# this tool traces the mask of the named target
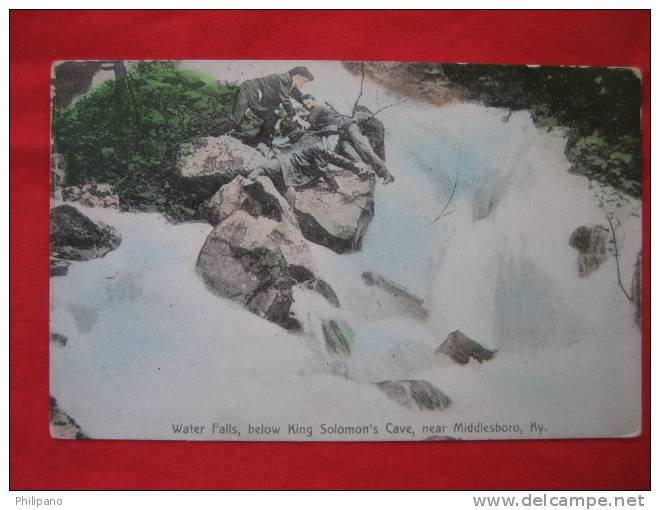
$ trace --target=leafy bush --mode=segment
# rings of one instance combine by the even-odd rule
[[[92,181],[112,183],[124,205],[139,207],[151,206],[180,219],[192,216],[195,208],[203,198],[196,190],[187,188],[177,174],[176,162],[181,144],[197,137],[217,134],[221,121],[231,109],[236,92],[236,86],[214,81],[198,72],[179,69],[177,63],[167,61],[139,62],[125,80],[107,81],[67,108],[53,111],[54,151],[64,155],[67,164],[66,183],[72,185]]]
[[[615,187],[629,195],[639,197],[641,192],[640,129],[640,81],[632,71],[627,69],[560,67],[545,67],[443,64],[443,70],[449,80],[460,87],[467,99],[480,101],[489,106],[508,108],[512,110],[526,109],[530,111],[537,125],[550,128],[562,125],[568,128],[566,154],[575,172]]]

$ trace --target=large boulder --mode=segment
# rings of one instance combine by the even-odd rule
[[[277,221],[285,222],[297,226],[297,220],[288,202],[282,197],[268,177],[261,176],[253,180],[239,175],[230,182],[221,187],[211,198],[207,203],[208,219],[212,225],[216,225],[238,210],[243,210],[255,217],[262,216]]]
[[[189,178],[217,178],[219,182],[229,182],[238,175],[246,176],[253,170],[266,162],[266,158],[257,150],[230,136],[205,137],[200,142],[189,149],[179,160],[179,169],[182,176]]]
[[[57,439],[87,439],[88,437],[81,429],[74,419],[61,410],[55,398],[51,396],[49,402],[49,412],[51,437]]]
[[[289,311],[293,299],[291,287],[294,281],[303,281],[312,277],[310,250],[297,230],[290,225],[263,217],[255,218],[245,211],[239,210],[216,226],[207,238],[198,256],[197,270],[208,288],[217,295],[239,302],[258,316],[286,327],[292,326]]]
[[[110,251],[118,247],[121,242],[121,237],[114,228],[101,222],[95,222],[70,205],[61,205],[50,210],[50,247],[51,255],[61,259],[76,260],[88,260],[104,256]]]
[[[433,410],[441,410],[446,408],[451,404],[451,400],[441,391],[427,381],[423,380],[386,380],[376,384],[387,396],[401,405],[410,409]]]
[[[496,351],[487,349],[477,342],[471,339],[459,330],[456,330],[449,334],[444,342],[436,349],[435,353],[441,353],[445,354],[458,363],[463,365],[468,363],[471,357],[480,363],[492,359]]]
[[[333,173],[339,187],[337,191],[331,191],[321,179],[311,185],[297,190],[295,198],[295,211],[302,233],[308,240],[327,247],[338,253],[354,252],[360,250],[363,237],[374,214],[374,199],[375,179],[372,175],[366,179],[361,179],[351,171],[333,168]]]
[[[609,237],[609,230],[601,225],[584,225],[577,228],[571,235],[569,241],[569,245],[578,251],[578,272],[581,277],[586,277],[600,267],[607,257],[607,244]]]

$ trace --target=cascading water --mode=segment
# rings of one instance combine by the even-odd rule
[[[580,225],[607,221],[585,178],[568,174],[562,132],[536,129],[527,111],[506,115],[505,111],[461,103],[438,107],[409,101],[379,114],[387,129],[387,162],[397,182],[377,188],[375,214],[359,253],[341,256],[321,246],[311,245],[319,276],[332,284],[342,305],[338,310],[311,291],[296,288],[294,310],[306,329],[304,334],[289,333],[208,292],[195,273],[195,259],[211,227],[204,224],[169,225],[161,216],[82,208],[87,215],[115,226],[124,237],[120,248],[101,259],[71,265],[68,277],[52,279],[52,330],[70,337],[66,348],[51,348],[51,393],[91,437],[171,438],[175,422],[254,424],[281,424],[286,431],[286,423],[378,424],[380,428],[389,421],[414,425],[457,422],[544,423],[553,437],[635,434],[639,419],[640,360],[640,339],[630,304],[618,289],[613,256],[588,278],[577,277],[577,252],[567,244],[570,234]],[[391,379],[425,379],[453,398],[453,406],[438,413],[408,410],[391,401],[371,383]],[[349,113],[360,89],[360,78],[349,74],[339,63],[306,63],[316,77],[309,91]],[[460,366],[433,351],[456,328],[499,353],[489,363]],[[404,313],[381,289],[364,285],[362,271],[376,271],[424,299],[431,316],[422,322]],[[184,64],[220,79],[239,81],[294,66],[287,62],[188,62]],[[616,212],[622,223],[617,232],[622,269],[628,285],[641,243],[641,224],[630,212],[640,207],[632,200]],[[340,359],[325,351],[320,318],[345,320],[356,334],[351,356]],[[368,80],[360,102],[375,110],[401,99]]]

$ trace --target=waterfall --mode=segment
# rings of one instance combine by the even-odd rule
[[[159,215],[81,208],[86,214],[116,227],[124,237],[120,248],[101,259],[71,265],[68,277],[51,279],[51,329],[70,338],[66,348],[51,347],[51,393],[90,436],[102,438],[172,438],[172,422],[287,423],[383,423],[394,420],[413,425],[465,421],[514,423],[545,422],[553,437],[630,435],[639,427],[641,341],[630,304],[617,288],[613,256],[588,278],[577,277],[577,252],[567,244],[571,233],[580,225],[607,221],[585,178],[568,173],[563,132],[535,128],[528,111],[505,116],[506,111],[458,102],[441,107],[409,101],[379,114],[386,127],[387,164],[397,181],[377,188],[375,214],[360,252],[341,256],[321,246],[311,246],[319,276],[333,285],[342,306],[336,310],[313,292],[295,289],[293,309],[306,328],[304,334],[289,333],[208,292],[195,273],[195,259],[211,226],[204,224],[171,225]],[[389,400],[372,383],[388,379],[426,379],[452,398],[453,406],[439,413],[412,412]],[[309,84],[311,93],[348,113],[360,90],[360,79],[335,62],[307,62],[316,79]],[[456,328],[499,353],[490,363],[460,366],[433,351]],[[360,275],[372,270],[404,286],[423,300],[431,315],[426,322],[407,316],[379,289],[365,285]],[[187,62],[183,65],[233,82],[286,69],[301,62]],[[629,282],[641,243],[641,222],[629,213],[640,204],[632,200],[617,213],[622,223],[617,232],[624,278]],[[351,356],[341,360],[325,351],[320,318],[344,319],[356,337]],[[367,79],[361,102],[374,111],[401,98]],[[456,190],[442,217],[433,222],[448,201],[456,181]]]

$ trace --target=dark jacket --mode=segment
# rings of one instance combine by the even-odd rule
[[[240,85],[240,89],[244,92],[247,97],[249,106],[256,115],[267,111],[271,111],[278,107],[281,103],[291,118],[297,113],[291,102],[292,98],[301,103],[302,103],[302,95],[298,89],[294,87],[292,77],[287,73],[282,74],[273,74],[263,77],[245,81]]]
[[[349,170],[355,173],[359,173],[360,169],[355,163],[327,149],[320,138],[313,136],[306,136],[293,146],[291,152],[275,156],[280,162],[283,178],[286,185],[296,187],[303,186],[315,179],[321,177],[328,171],[327,165],[332,164],[341,168]]]
[[[353,117],[341,114],[332,108],[327,106],[318,105],[312,109],[307,120],[310,124],[310,129],[315,130],[319,130],[330,125],[335,125],[340,131],[348,128],[354,121]]]

